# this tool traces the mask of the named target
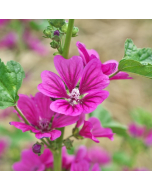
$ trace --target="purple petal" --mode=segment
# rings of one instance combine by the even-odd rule
[[[40,132],[33,127],[23,123],[19,122],[10,122],[10,125],[12,125],[21,130],[23,131],[21,132],[32,131],[33,133],[38,132]]]
[[[152,128],[150,131],[149,129],[147,136],[146,134],[145,140],[144,140],[146,145],[148,146],[152,145]]]
[[[52,129],[55,128],[59,128],[67,126],[73,124],[77,121],[78,121],[79,117],[80,116],[69,116],[61,114],[56,113],[52,123]]]
[[[46,165],[44,166],[48,167],[46,168],[53,167],[53,155],[51,151],[49,150],[51,149],[46,148],[43,153],[43,155],[42,153],[39,157],[42,163]]]
[[[101,171],[98,163],[97,163],[93,165],[92,170],[93,171]]]
[[[61,136],[61,131],[57,130],[53,130],[48,132],[42,133],[44,132],[39,132],[35,134],[35,137],[39,139],[44,138],[49,138],[49,136],[51,141],[52,139],[52,141]]]
[[[84,113],[89,113],[95,110],[99,104],[100,104],[109,96],[109,92],[107,91],[105,91],[101,90],[103,91],[98,91],[92,92],[88,94],[80,100],[80,104],[82,108]]]
[[[71,165],[71,164],[74,160],[74,157],[76,156],[67,154],[66,147],[63,147],[62,150],[62,168],[68,170],[70,169]]]
[[[66,84],[70,92],[71,92],[73,88],[74,89],[80,78],[82,74],[83,70],[83,64],[82,59],[78,56],[74,56],[69,59],[66,59],[64,58],[60,55],[56,55],[54,58],[54,62],[56,69],[63,80]]]
[[[67,115],[74,116],[80,115],[83,111],[82,107],[78,104],[76,105],[71,105],[68,101],[61,99],[59,100],[57,100],[51,103],[50,108],[52,110],[55,112]]]
[[[88,121],[84,121],[84,124],[82,128],[79,132],[79,135],[84,136],[82,137],[88,138],[96,142],[97,143],[99,143],[98,139],[96,139],[93,135],[91,131],[93,128],[93,127],[92,123]]]
[[[43,45],[40,40],[31,35],[29,31],[25,31],[23,37],[24,42],[28,45],[27,46],[39,54],[43,56],[47,55],[49,52],[50,51],[46,48],[47,47]]]
[[[111,140],[115,139],[113,138],[114,134],[110,128],[103,128],[101,125],[100,120],[94,117],[91,117],[89,120],[89,122],[91,122],[93,126],[92,133],[94,137],[106,137],[110,139]]]
[[[81,145],[77,151],[75,157],[75,162],[78,162],[86,157],[87,153],[87,150],[85,146]]]
[[[116,63],[106,63],[108,64],[104,64],[100,65],[102,66],[102,72],[106,75],[111,75],[113,72],[114,74],[114,72],[116,68]]]
[[[73,162],[71,166],[71,171],[89,171],[89,169],[90,165],[88,161],[84,160],[79,161],[81,162]]]
[[[43,119],[47,119],[45,120],[50,121],[52,117],[54,114],[55,113],[51,110],[50,109],[50,105],[52,102],[49,97],[45,95],[40,92],[39,92],[35,94],[34,100],[36,105],[35,105],[38,112],[39,117]]]
[[[79,88],[80,94],[84,94],[88,92],[90,92],[96,90],[101,90],[105,88],[109,85],[110,81],[109,82],[109,77],[103,74],[102,71],[101,67],[101,63],[99,59],[92,59],[87,65],[84,69],[83,74],[81,79]]]
[[[137,125],[134,123],[133,123],[129,125],[128,130],[131,136],[136,137],[142,137],[144,135],[146,128],[147,127],[142,126],[142,127]]]
[[[32,125],[37,126],[38,123],[37,123],[39,119],[39,115],[37,109],[37,107],[35,105],[34,99],[31,98],[26,95],[22,94],[19,94],[19,98],[18,103],[17,102],[19,108],[27,119]]]
[[[44,94],[50,97],[57,98],[68,98],[69,96],[67,94],[64,83],[63,82],[59,76],[54,73],[50,71],[49,71],[46,70],[41,73],[42,83],[38,85],[38,90]]]
[[[83,112],[81,115],[80,113],[79,120],[77,122],[76,127],[80,127],[84,122],[85,118],[85,114]]]
[[[0,48],[6,47],[7,48],[13,48],[17,43],[17,34],[13,32],[11,32],[9,33],[1,39],[0,44]]]
[[[105,165],[109,163],[111,160],[111,158],[108,152],[103,149],[99,147],[95,146],[96,147],[92,147],[88,150],[88,154],[87,155],[90,160],[90,162],[94,164],[97,163],[101,165]]]
[[[125,72],[120,72],[118,73],[114,76],[110,78],[110,80],[114,80],[127,79],[134,79],[131,77],[129,77],[129,74]]]
[[[84,66],[90,61],[90,57],[88,52],[84,44],[79,42],[79,40],[76,44],[76,45],[78,48],[79,53],[83,60],[84,64]]]
[[[51,133],[52,136],[50,138],[51,141],[53,141],[61,136],[61,131],[57,130],[52,130]]]

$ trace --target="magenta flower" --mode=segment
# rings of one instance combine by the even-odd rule
[[[110,139],[111,140],[113,140],[113,136],[114,134],[110,128],[103,128],[101,125],[100,120],[94,117],[91,117],[88,121],[84,121],[84,122],[82,129],[79,131],[79,135],[84,136],[82,137],[88,138],[92,140],[97,143],[99,143],[99,139],[98,141],[97,137],[106,137]]]
[[[144,137],[144,141],[147,146],[151,146],[152,144],[152,129],[148,131],[146,136]]]
[[[134,137],[142,137],[144,135],[145,131],[146,128],[143,126],[138,126],[137,124],[133,123],[129,125],[128,128],[129,134]]]
[[[87,155],[89,159],[92,164],[99,163],[97,164],[102,166],[103,165],[109,164],[111,160],[111,158],[108,152],[103,149],[99,147],[92,147],[88,149],[87,154]]]
[[[91,60],[83,70],[83,64],[82,59],[78,56],[74,56],[69,59],[65,59],[59,55],[54,56],[54,63],[57,70],[61,77],[50,71],[43,71],[41,75],[42,83],[38,85],[38,90],[44,94],[50,97],[57,98],[62,98],[51,103],[50,108],[54,111],[62,114],[74,116],[79,115],[82,113],[89,113],[96,109],[97,106],[105,100],[109,96],[109,92],[101,90],[108,86],[109,80],[107,76],[103,74],[101,70],[101,66],[98,59]],[[67,93],[65,85],[67,86],[69,93]],[[79,80],[80,78],[80,84],[77,86]]]
[[[17,37],[16,33],[12,32],[9,33],[3,37],[0,41],[0,48],[13,48],[17,43]]]
[[[96,171],[100,171],[100,167],[99,167],[98,163],[96,163],[92,166],[87,156],[87,150],[85,146],[80,146],[76,153],[75,158],[71,165],[71,169],[69,170],[74,171],[91,171],[89,170]]]
[[[4,25],[10,21],[10,19],[0,19],[0,28],[4,26]]]
[[[24,39],[25,45],[26,43],[28,47],[33,50],[39,54],[43,56],[47,55],[49,52],[49,50],[39,41],[40,40],[36,38],[29,33],[31,32],[25,31],[23,37],[23,41]]]
[[[0,158],[2,156],[8,146],[8,144],[6,140],[7,139],[0,139]]]
[[[84,67],[85,66],[86,66],[90,60],[91,60],[95,58],[100,59],[99,55],[96,51],[92,49],[90,50],[86,49],[85,45],[82,43],[78,41],[76,44],[76,45],[78,48],[79,53],[83,60]],[[115,60],[110,60],[102,64],[100,61],[101,65],[101,67],[103,74],[104,74],[108,76],[116,72],[117,70],[118,72],[118,62]],[[130,76],[125,72],[120,72],[118,73],[114,76],[110,78],[110,80],[125,79],[132,79],[132,77],[128,77]]]
[[[23,150],[21,156],[21,161],[17,162],[13,164],[13,170],[18,171],[43,171],[48,168],[53,167],[53,155],[49,149],[45,149],[42,155],[38,156],[37,154],[33,153],[32,149],[25,149],[27,150]]]
[[[29,97],[26,95],[19,94],[18,106],[19,108],[25,116],[31,125],[28,125],[22,122],[10,122],[10,124],[15,126],[17,128],[22,130],[22,132],[31,131],[35,134],[36,138],[40,139],[41,138],[50,138],[52,141],[61,136],[61,131],[55,129],[57,128],[66,127],[64,126],[70,125],[76,122],[79,118],[79,116],[74,116],[76,117],[71,116],[67,116],[53,112],[54,111],[50,110],[49,106],[52,102],[49,97],[46,96],[39,92],[34,96],[36,97]]]

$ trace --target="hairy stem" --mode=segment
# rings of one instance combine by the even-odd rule
[[[27,125],[31,125],[26,118],[19,108],[16,106],[18,105],[14,106],[15,109],[22,118]]]
[[[60,130],[62,134],[61,135],[56,141],[58,145],[59,149],[53,154],[54,156],[54,171],[61,171],[62,169],[62,144],[64,132],[64,128],[60,128],[59,130]],[[74,19],[69,19],[68,28],[65,40],[65,42],[62,55],[65,59],[68,59],[69,50],[70,46],[71,39],[73,26],[74,26]]]

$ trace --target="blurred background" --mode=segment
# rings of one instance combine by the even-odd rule
[[[48,70],[57,73],[53,62],[53,53],[57,52],[51,48],[50,45],[51,40],[43,38],[43,31],[48,24],[46,20],[0,20],[0,58],[5,63],[10,60],[14,60],[20,63],[25,70],[26,76],[19,91],[20,94],[34,95],[38,91],[37,86],[41,81],[40,73],[44,70]],[[152,20],[81,20],[76,20],[74,25],[80,29],[77,37],[72,38],[69,56],[78,55],[78,51],[76,46],[76,42],[79,41],[85,44],[87,49],[95,49],[100,56],[100,59],[102,63],[108,60],[113,59],[118,61],[121,60],[124,54],[124,43],[127,38],[131,38],[136,46],[139,48],[148,47],[152,48]],[[134,78],[131,80],[112,80],[107,89],[110,93],[109,98],[104,101],[102,105],[111,115],[114,120],[127,127],[132,123],[136,122],[134,114],[140,107],[139,121],[141,117],[145,118],[138,124],[146,125],[149,120],[151,123],[152,109],[152,80],[132,74],[129,75]],[[132,141],[130,146],[125,137],[116,134],[113,142],[104,138],[100,139],[100,143],[96,145],[99,146],[106,150],[110,155],[112,159],[111,163],[102,170],[124,170],[140,168],[145,168],[148,170],[152,170],[152,146],[144,147],[138,143],[142,147],[136,156],[134,163],[130,164],[129,160],[131,160],[137,147],[133,148],[134,144],[139,142]],[[0,170],[12,170],[12,164],[20,159],[21,150],[34,144],[36,140],[34,136],[27,132],[23,133],[8,123],[16,120],[16,116],[11,108],[7,108],[6,110],[0,110],[0,140],[6,141],[7,143],[0,144],[0,152],[3,146],[4,148],[3,155],[0,154]],[[75,140],[74,145],[76,147],[82,144],[89,146],[95,145],[95,142],[86,139],[83,141],[79,141]],[[65,137],[71,134],[72,127],[66,127]]]

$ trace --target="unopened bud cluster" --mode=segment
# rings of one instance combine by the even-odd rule
[[[65,21],[65,19],[49,19],[48,21],[49,25],[43,32],[45,38],[49,38],[53,40],[52,41],[50,44],[53,49],[57,49],[60,55],[61,53],[62,55],[63,50],[65,37],[63,39],[63,36],[65,36],[67,32],[68,28],[68,22]],[[72,32],[72,37],[76,37],[78,32],[79,32],[79,29],[78,28],[74,26]],[[55,55],[57,54],[56,52]]]

